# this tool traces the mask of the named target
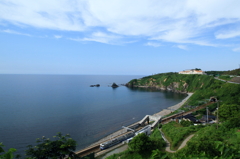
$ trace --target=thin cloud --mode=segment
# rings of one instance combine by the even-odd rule
[[[60,35],[54,35],[54,38],[59,39],[63,37]]]
[[[149,42],[145,44],[145,46],[149,46],[158,47],[162,46],[162,44],[154,42]]]
[[[216,39],[223,39],[234,38],[240,36],[240,29],[236,30],[234,30],[222,32],[223,33],[218,33],[215,35]]]
[[[27,34],[15,31],[14,30],[6,29],[7,30],[2,30],[2,32],[12,34],[22,35],[27,36],[32,36],[29,34]]]
[[[234,48],[233,51],[236,52],[240,52],[240,47],[236,48]]]
[[[108,44],[121,44],[121,40],[120,42],[121,37],[115,35],[111,35],[101,32],[95,32],[93,33],[89,36],[82,38],[68,38],[69,40],[80,41],[84,42],[89,41],[98,42]]]
[[[177,45],[174,47],[180,48],[178,49],[188,50],[187,46],[185,45]]]

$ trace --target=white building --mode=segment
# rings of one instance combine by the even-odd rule
[[[188,70],[180,71],[179,74],[198,74],[202,75],[206,74],[204,71],[200,70],[190,69],[192,70]]]

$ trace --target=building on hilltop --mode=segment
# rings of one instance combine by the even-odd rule
[[[192,69],[188,70],[180,71],[179,74],[197,74],[203,75],[207,74],[203,71],[201,70]]]

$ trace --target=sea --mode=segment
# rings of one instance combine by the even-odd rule
[[[18,149],[16,153],[23,155],[28,145],[36,145],[36,138],[40,138],[43,136],[50,139],[59,132],[63,134],[70,134],[73,139],[77,142],[77,151],[82,149],[104,137],[118,130],[123,126],[127,126],[141,120],[146,115],[151,115],[176,104],[182,101],[187,96],[184,94],[175,93],[168,91],[164,91],[147,88],[129,88],[122,85],[133,79],[140,78],[144,76],[116,75],[8,75],[1,74],[0,77],[0,141],[5,145],[4,149],[14,148]],[[112,88],[113,81],[121,87]],[[100,87],[90,87],[90,85],[95,85],[100,83]]]

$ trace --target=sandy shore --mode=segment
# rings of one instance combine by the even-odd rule
[[[167,108],[169,109],[164,109],[161,111],[153,115],[156,116],[162,116],[162,117],[169,114],[174,111],[178,109],[191,97],[193,93],[188,93],[188,95],[185,99],[181,100],[183,101],[173,106],[169,107]]]

